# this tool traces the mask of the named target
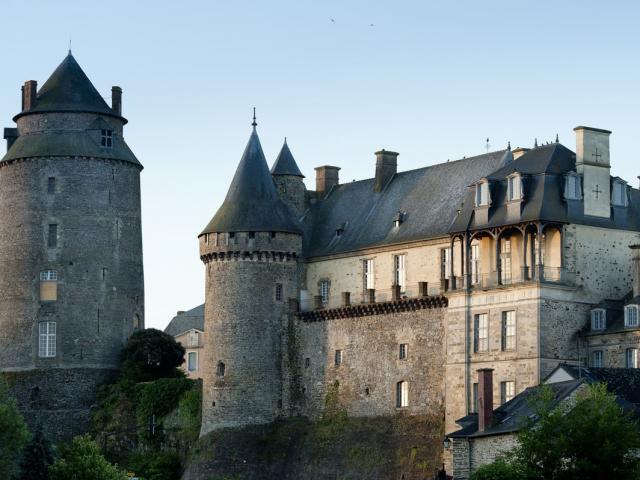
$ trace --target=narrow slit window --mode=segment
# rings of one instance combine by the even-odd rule
[[[400,360],[404,360],[407,359],[408,351],[408,345],[404,343],[403,344],[399,344],[399,358]]]
[[[396,404],[397,408],[408,407],[409,403],[408,392],[409,394],[408,387],[408,382],[402,381],[397,383],[396,392]]]
[[[55,192],[56,182],[56,178],[54,177],[50,177],[48,178],[47,189],[47,193],[50,194],[54,194]]]
[[[56,224],[49,224],[48,229],[48,234],[47,243],[49,248],[52,248],[57,247],[58,241],[58,225]]]
[[[277,283],[275,287],[275,297],[276,301],[280,301],[279,302],[283,300],[283,285],[279,283]]]
[[[334,361],[334,362],[336,366],[340,366],[342,363],[343,359],[342,350],[335,350]]]

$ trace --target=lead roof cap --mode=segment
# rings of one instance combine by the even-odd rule
[[[285,137],[285,139],[282,148],[271,169],[271,175],[285,175],[298,176],[304,178],[304,176],[299,169],[295,160],[289,148]]]
[[[77,62],[70,51],[66,57],[37,92],[37,100],[35,106],[16,115],[14,121],[23,116],[30,113],[63,112],[94,113],[120,118],[125,124],[127,120],[115,113],[104,100]]]
[[[256,130],[254,126],[248,142],[224,201],[210,222],[201,233],[226,232],[276,231],[301,234],[301,230],[288,207],[278,197]]]

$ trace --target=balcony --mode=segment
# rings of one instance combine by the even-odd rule
[[[575,272],[570,271],[563,267],[557,267],[537,266],[532,269],[528,267],[523,267],[515,271],[509,272],[504,272],[499,276],[497,271],[485,274],[472,275],[469,280],[471,289],[485,290],[495,288],[528,283],[534,283],[557,284],[568,286],[576,286],[576,277]],[[446,291],[464,290],[464,277],[457,276],[452,279],[447,279],[444,283]]]

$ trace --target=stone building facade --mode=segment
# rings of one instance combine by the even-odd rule
[[[140,186],[141,165],[124,141],[123,130],[127,121],[122,115],[122,89],[113,86],[111,107],[107,105],[70,53],[38,91],[36,81],[27,81],[23,87],[22,111],[14,117],[16,128],[6,128],[7,152],[0,161],[0,348],[0,368],[17,394],[19,406],[30,423],[43,425],[55,439],[86,430],[98,385],[111,378],[118,367],[120,350],[133,331],[144,326],[144,296],[141,231]]]
[[[340,184],[338,166],[316,167],[316,191],[305,190],[301,173],[286,142],[270,171],[267,166],[255,128],[223,205],[199,237],[201,257],[207,268],[205,319],[208,355],[204,374],[203,435],[218,428],[270,421],[280,416],[301,415],[319,418],[329,399],[336,400],[350,416],[444,414],[443,429],[455,430],[455,421],[477,410],[478,388],[473,372],[483,367],[495,371],[492,395],[497,406],[544,379],[559,363],[586,363],[589,356],[586,329],[592,309],[606,298],[632,298],[633,273],[629,245],[638,243],[640,228],[640,192],[621,179],[610,176],[609,131],[587,127],[576,127],[576,153],[556,142],[528,149],[504,150],[405,172],[397,172],[397,152],[377,151],[374,178]],[[450,466],[450,452],[443,456]]]
[[[164,331],[168,334],[173,336],[177,342],[181,344],[185,349],[185,361],[180,367],[187,377],[194,379],[201,379],[204,365],[204,347],[206,344],[204,328],[204,303],[187,311],[178,311],[175,317],[173,317]]]

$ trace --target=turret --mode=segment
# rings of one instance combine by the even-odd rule
[[[279,196],[284,203],[291,208],[297,219],[301,218],[305,210],[305,194],[306,190],[303,180],[304,176],[299,169],[285,138],[282,148],[272,167],[271,172]]]
[[[205,329],[207,333],[207,345],[205,349],[205,363],[208,367],[203,377],[202,435],[218,428],[267,423],[283,413],[284,403],[281,356],[284,326],[289,312],[289,298],[298,298],[298,260],[301,253],[301,230],[291,210],[278,196],[259,141],[254,117],[253,130],[224,201],[211,221],[199,236],[200,256],[205,265]]]

